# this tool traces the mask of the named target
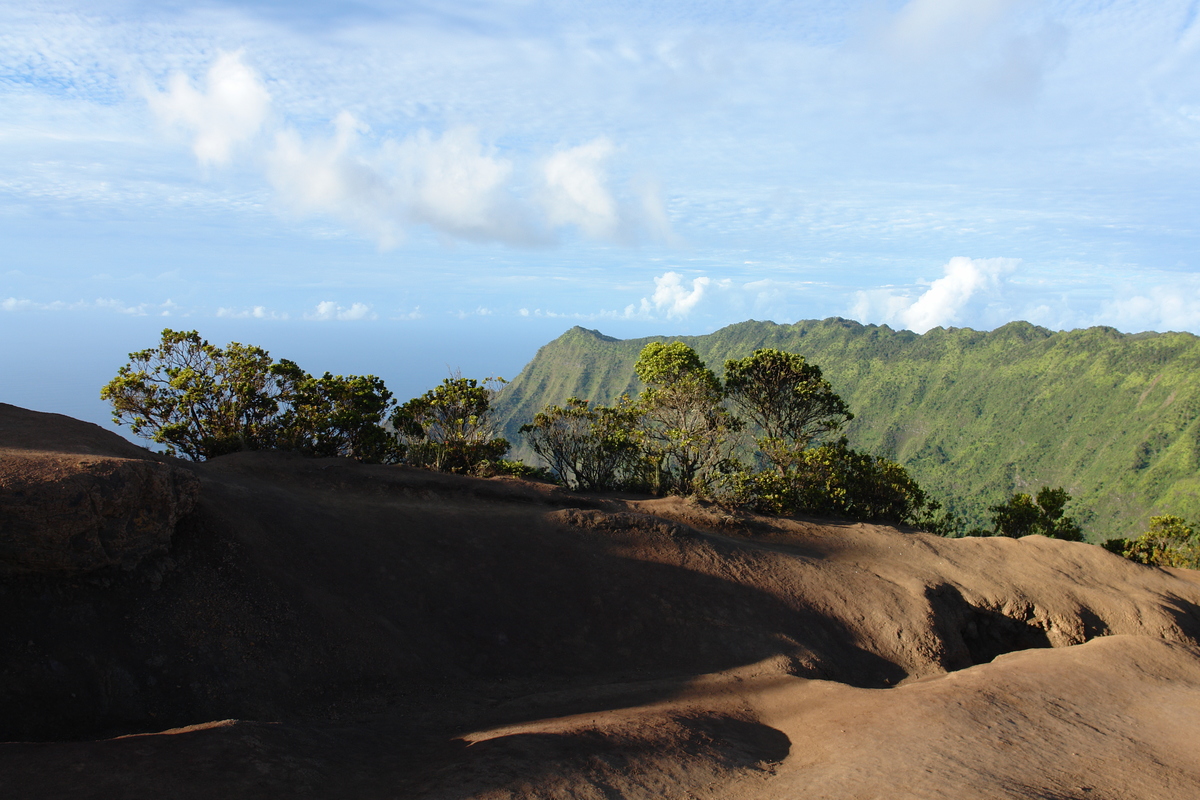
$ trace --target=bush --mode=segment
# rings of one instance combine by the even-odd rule
[[[1200,569],[1200,539],[1194,527],[1182,518],[1170,515],[1152,516],[1149,529],[1140,536],[1132,540],[1119,538],[1106,541],[1103,547],[1139,563],[1150,565]]]
[[[638,434],[641,412],[624,395],[615,407],[590,406],[587,400],[569,398],[565,406],[550,406],[535,415],[533,422],[520,428],[535,452],[563,482],[575,489],[608,490],[626,486],[639,471],[642,458],[641,438]]]
[[[234,342],[221,349],[202,339],[196,331],[165,330],[158,346],[130,354],[130,363],[120,368],[118,375],[101,389],[101,398],[113,403],[113,421],[130,426],[134,434],[164,445],[166,453],[199,461],[235,451],[276,448],[293,449],[317,455],[343,456],[379,461],[394,457],[393,438],[382,424],[394,403],[382,380],[374,376],[325,376],[315,379],[290,361],[273,362],[267,350]]]
[[[498,384],[504,383],[502,378],[489,378],[482,382],[455,375],[428,392],[403,404],[395,410],[390,420],[399,440],[401,456],[403,462],[413,466],[463,474],[473,474],[502,458],[509,449],[509,441],[495,436],[490,417],[490,405]]]
[[[1044,487],[1037,494],[1036,498],[1024,493],[1016,493],[1005,503],[990,507],[994,529],[989,535],[1004,536],[1014,538],[1037,534],[1072,541],[1083,541],[1083,531],[1073,518],[1065,515],[1065,507],[1071,498],[1065,489]]]
[[[775,469],[741,473],[734,477],[732,495],[734,502],[760,512],[779,514],[803,513],[902,524],[915,522],[923,512],[937,511],[917,482],[897,463],[850,449],[843,437],[838,442],[802,451],[793,465],[782,471]]]

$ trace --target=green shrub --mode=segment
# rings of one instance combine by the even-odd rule
[[[1200,539],[1194,527],[1182,518],[1170,515],[1152,516],[1149,529],[1133,540],[1119,538],[1107,540],[1103,545],[1107,549],[1141,564],[1200,569]]]

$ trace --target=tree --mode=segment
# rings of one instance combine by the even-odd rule
[[[636,375],[648,386],[639,396],[637,403],[645,419],[646,452],[654,464],[660,488],[687,494],[697,491],[710,479],[720,464],[731,456],[732,436],[742,425],[723,405],[724,392],[719,381],[692,349],[682,342],[664,344],[655,342],[644,347],[635,366]]]
[[[495,385],[504,382],[502,378],[488,378],[482,383],[455,374],[430,391],[401,405],[391,416],[391,423],[400,438],[404,451],[403,460],[410,465],[452,472],[470,473],[487,463],[499,460],[509,449],[509,441],[495,436],[490,419],[490,405],[496,391]]]
[[[130,363],[120,368],[118,375],[101,389],[101,398],[112,402],[114,421],[130,426],[134,434],[166,446],[166,452],[199,461],[235,451],[276,448],[299,450],[310,454],[347,456],[367,460],[386,460],[392,436],[380,424],[393,403],[383,381],[374,376],[325,376],[316,380],[288,359],[275,363],[265,349],[233,342],[220,349],[200,337],[197,331],[165,330],[158,346],[130,354]]]
[[[576,489],[603,490],[616,488],[628,480],[641,459],[641,448],[637,434],[641,413],[624,394],[615,407],[590,406],[588,401],[573,397],[568,399],[565,406],[550,406],[535,415],[533,422],[520,427],[532,449],[562,481]]]
[[[1072,499],[1065,489],[1042,487],[1035,498],[1025,493],[1016,493],[1005,503],[990,507],[994,529],[991,535],[1004,536],[1014,538],[1036,534],[1072,541],[1083,541],[1082,529],[1073,518],[1064,515],[1066,504]]]
[[[1151,516],[1149,529],[1135,539],[1111,539],[1104,543],[1105,548],[1139,563],[1150,565],[1200,569],[1200,537],[1193,526],[1181,517],[1170,515]]]
[[[844,402],[832,389],[817,365],[807,363],[803,356],[772,349],[759,349],[749,356],[725,361],[725,391],[736,408],[762,432],[755,440],[762,452],[782,475],[800,459],[802,453],[820,436],[840,430],[853,416]]]
[[[278,419],[278,446],[320,457],[349,457],[371,462],[392,462],[398,459],[396,436],[385,428],[383,424],[396,404],[381,378],[371,375],[335,376],[328,372],[318,379],[304,373],[292,362],[282,360],[276,369],[289,377],[291,391],[288,396],[288,407]]]
[[[273,421],[279,410],[280,399],[288,393],[288,378],[273,371],[269,354],[260,348],[233,343],[222,349],[209,344],[195,331],[176,331],[165,329],[159,346],[129,354],[130,363],[120,368],[118,375],[101,389],[101,398],[112,402],[114,422],[130,425],[133,433],[166,446],[167,454],[181,453],[191,460],[200,460],[231,452],[272,446],[274,437]]]

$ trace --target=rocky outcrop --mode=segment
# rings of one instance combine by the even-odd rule
[[[178,521],[194,508],[199,492],[199,479],[187,469],[157,457],[100,428],[63,417],[0,406],[0,574],[40,573],[77,574],[115,566],[131,568],[148,556],[167,551]],[[55,430],[75,446],[60,446],[55,451],[31,448],[25,434],[30,428]]]

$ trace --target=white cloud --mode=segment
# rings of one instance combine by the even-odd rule
[[[305,319],[314,320],[330,320],[353,321],[374,319],[378,316],[371,310],[371,306],[358,302],[354,303],[348,307],[344,307],[332,301],[325,301],[318,303],[314,312],[305,315]]]
[[[917,297],[891,289],[858,291],[852,315],[862,321],[896,324],[922,334],[933,327],[955,325],[963,319],[968,309],[978,312],[978,305],[994,304],[999,298],[1003,278],[1015,270],[1020,260],[1007,258],[975,259],[964,257],[954,257],[945,265],[943,277],[934,280],[926,291]]]
[[[109,298],[101,298],[91,301],[80,300],[71,302],[62,301],[38,302],[23,298],[10,297],[0,301],[0,310],[8,312],[35,311],[70,311],[103,310],[134,316],[145,316],[151,313],[155,313],[161,316],[170,316],[179,306],[169,299],[161,304],[143,303],[131,305],[120,300]]]
[[[522,205],[512,193],[513,164],[483,146],[475,129],[462,127],[448,131],[438,139],[425,130],[413,138],[401,141],[386,140],[380,150],[381,165],[391,176],[391,183],[411,221],[425,223],[437,230],[469,240],[500,241],[512,244],[530,244],[536,240]]]
[[[397,245],[409,227],[425,225],[451,238],[523,246],[548,245],[560,229],[572,228],[595,240],[632,240],[644,234],[655,240],[669,240],[670,228],[657,185],[648,179],[631,186],[627,203],[612,194],[604,167],[616,148],[606,136],[557,151],[542,159],[513,160],[483,141],[476,127],[454,126],[437,135],[425,129],[405,138],[371,136],[371,129],[353,114],[342,110],[334,120],[332,137],[305,135],[292,127],[279,128],[261,153],[267,179],[285,208],[300,215],[328,215],[375,239],[383,249]],[[235,145],[254,139],[267,123],[272,98],[257,74],[243,63],[240,52],[218,56],[198,90],[182,72],[171,76],[168,92],[146,91],[147,99],[160,120],[191,133],[196,157],[203,166],[229,164]]]
[[[187,75],[178,72],[171,76],[166,93],[148,89],[146,96],[152,110],[167,125],[179,127],[193,136],[193,152],[202,165],[224,165],[230,162],[233,148],[257,135],[267,119],[271,97],[256,72],[242,62],[242,51],[220,54],[205,76],[202,89],[197,90]]]
[[[880,42],[886,52],[906,66],[894,75],[920,91],[956,86],[974,96],[985,94],[994,99],[1025,99],[1039,89],[1045,72],[1061,57],[1065,48],[1066,28],[1048,17],[1045,10],[1029,0],[911,0],[886,21]]]
[[[1108,303],[1097,317],[1095,324],[1108,324],[1130,332],[1149,330],[1162,331],[1172,330],[1200,332],[1200,277],[1189,277],[1149,287],[1126,287],[1125,293]]]
[[[483,144],[475,128],[455,127],[439,137],[425,131],[403,140],[385,138],[376,145],[366,139],[369,129],[345,111],[336,118],[333,138],[305,141],[295,130],[280,131],[266,160],[268,179],[291,209],[302,214],[329,214],[374,237],[384,248],[395,245],[409,226],[424,224],[443,234],[470,241],[495,241],[518,246],[547,245],[556,230],[575,227],[590,238],[604,240],[629,239],[637,229],[661,240],[671,232],[655,185],[640,187],[635,205],[641,210],[636,214],[622,206],[609,191],[603,165],[614,147],[604,138],[558,152],[543,161],[534,176],[517,169],[516,164]],[[541,184],[537,201],[525,201],[516,187],[528,183]]]
[[[625,317],[650,316],[656,312],[665,314],[667,318],[678,318],[687,316],[704,297],[706,292],[712,283],[711,279],[705,276],[693,278],[690,289],[684,285],[684,278],[680,273],[669,271],[662,275],[654,278],[655,290],[651,297],[642,299],[638,305],[630,304],[625,311]]]
[[[473,311],[466,311],[460,310],[454,313],[454,314],[459,320],[466,319],[472,316],[477,316],[484,317],[493,315],[495,312],[487,307],[479,306]]]
[[[969,44],[985,34],[1012,11],[1024,4],[1021,0],[910,0],[894,17],[888,31],[889,37],[896,46],[901,47],[915,55],[927,54],[954,41]]]
[[[328,213],[376,238],[382,247],[392,246],[401,232],[394,220],[396,200],[392,197],[393,193],[371,165],[358,158],[354,152],[359,135],[365,129],[350,113],[342,112],[334,122],[335,134],[331,139],[306,142],[292,129],[276,134],[274,149],[267,154],[267,177],[286,205],[299,214]]]
[[[617,203],[607,188],[603,165],[615,149],[608,139],[602,137],[585,144],[555,153],[547,159],[542,166],[545,189],[543,203],[549,224],[554,227],[574,225],[591,237],[603,239],[614,237],[619,223]]]
[[[223,307],[217,308],[216,317],[242,319],[255,318],[253,319],[286,320],[290,316],[285,312],[278,312],[268,309],[263,306],[259,305],[246,309],[238,309]]]

